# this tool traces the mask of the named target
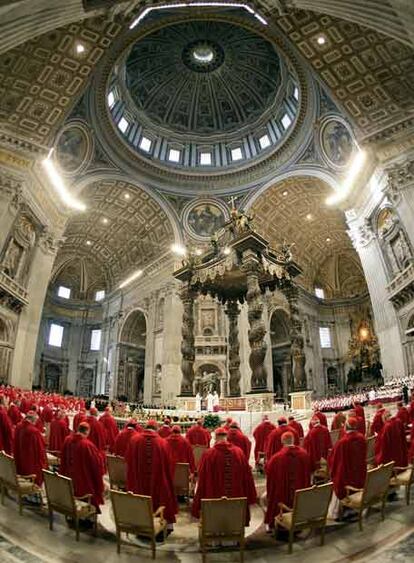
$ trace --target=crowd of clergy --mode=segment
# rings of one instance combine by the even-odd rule
[[[177,463],[189,463],[191,475],[196,476],[196,486],[191,510],[194,517],[199,518],[202,499],[246,497],[249,506],[259,501],[250,461],[252,443],[233,419],[227,418],[224,424],[214,431],[214,440],[201,418],[183,434],[181,428],[167,418],[162,424],[150,419],[142,426],[134,419],[128,420],[123,429],[119,429],[109,406],[101,415],[94,406],[86,410],[83,401],[35,393],[20,393],[18,397],[11,391],[0,396],[0,450],[14,456],[17,473],[21,475],[35,475],[38,486],[43,482],[42,470],[48,467],[47,451],[55,454],[60,460],[59,473],[72,479],[76,497],[92,494],[92,503],[98,508],[104,503],[105,491],[106,455],[110,453],[125,458],[127,471],[127,490],[137,494],[151,496],[154,511],[161,506],[165,506],[165,517],[171,531],[178,512],[178,506],[173,485],[174,468]],[[267,528],[271,532],[280,502],[291,507],[296,490],[310,487],[316,474],[325,463],[337,500],[346,495],[346,486],[363,488],[367,470],[367,435],[375,436],[375,460],[377,465],[394,461],[396,467],[405,468],[414,456],[414,398],[408,408],[399,402],[397,414],[393,415],[382,404],[378,404],[372,422],[366,421],[364,409],[357,401],[347,413],[336,412],[329,429],[325,414],[316,409],[306,430],[293,416],[280,417],[275,425],[266,416],[254,430],[254,465],[259,468],[263,459],[266,478],[266,493],[262,500]],[[192,451],[195,445],[206,446],[205,451],[197,469]],[[339,430],[339,439],[332,445],[330,430]],[[68,412],[71,408],[72,412],[69,422]],[[250,517],[248,511],[246,525]]]

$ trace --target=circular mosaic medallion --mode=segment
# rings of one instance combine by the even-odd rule
[[[343,168],[347,166],[356,148],[353,136],[348,126],[344,120],[336,117],[331,117],[324,122],[320,130],[320,144],[325,158],[330,165],[337,168]]]
[[[214,201],[208,200],[204,200],[188,205],[184,212],[184,224],[186,229],[193,237],[204,240],[208,239],[223,226],[227,218],[225,210],[221,205]]]
[[[90,138],[86,128],[83,124],[77,122],[67,124],[59,135],[55,148],[55,157],[59,166],[63,173],[70,175],[76,174],[83,170],[89,162],[92,152],[92,146]]]

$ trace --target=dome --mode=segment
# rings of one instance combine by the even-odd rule
[[[172,21],[136,39],[121,55],[112,70],[107,89],[107,103],[116,131],[139,155],[177,169],[184,168],[197,169],[204,174],[221,168],[236,167],[267,155],[289,136],[294,127],[299,107],[299,90],[297,78],[288,61],[282,57],[273,43],[256,31],[234,22],[215,20]]]

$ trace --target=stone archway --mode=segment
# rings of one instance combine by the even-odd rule
[[[133,310],[127,317],[121,330],[119,342],[119,352],[118,371],[116,391],[116,397],[131,402],[139,402],[143,401],[144,387],[145,357],[146,337],[147,324],[144,313],[140,310]]]
[[[197,363],[195,366],[194,393],[199,393],[204,397],[209,391],[213,392],[216,391],[221,396],[221,382],[223,378],[223,369],[217,363],[202,361],[197,367]]]
[[[270,333],[272,352],[273,384],[273,391],[277,398],[283,399],[287,399],[291,384],[291,350],[290,327],[290,321],[288,313],[282,309],[275,309],[271,315],[270,322]]]

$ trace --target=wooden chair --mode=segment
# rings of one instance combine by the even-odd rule
[[[0,452],[0,474],[1,502],[3,506],[6,490],[12,490],[17,494],[20,514],[21,515],[23,511],[23,500],[25,497],[34,495],[39,496],[41,508],[43,505],[41,492],[41,488],[34,482],[37,475],[31,475],[21,476],[17,474],[14,458],[4,452]]]
[[[346,486],[347,496],[340,500],[341,505],[355,510],[359,516],[359,528],[362,532],[362,518],[363,510],[377,504],[381,504],[381,516],[383,521],[385,514],[385,507],[393,469],[394,461],[385,465],[381,465],[373,469],[368,470],[364,487],[363,489],[358,489],[350,486]]]
[[[256,465],[256,468],[259,473],[263,474],[265,470],[266,458],[265,452],[258,452],[258,461]]]
[[[191,487],[190,484],[190,467],[188,463],[177,463],[175,467],[174,478],[174,482],[173,480],[175,495],[178,496],[183,496],[188,498],[189,500]]]
[[[292,546],[295,532],[304,529],[321,529],[321,545],[324,545],[325,530],[329,505],[331,500],[333,488],[332,482],[321,485],[296,491],[292,509],[279,502],[280,511],[279,515],[275,517],[275,532],[278,526],[285,529],[289,532],[289,553],[292,553]]]
[[[367,438],[367,466],[371,468],[375,465],[375,442],[376,438],[375,436],[371,436]]]
[[[43,469],[49,516],[49,528],[53,531],[53,512],[57,512],[73,519],[75,525],[76,537],[76,541],[79,541],[79,519],[92,519],[94,527],[94,533],[96,536],[97,526],[97,512],[95,507],[91,503],[91,495],[86,495],[82,497],[75,497],[74,494],[72,479]]]
[[[207,446],[199,445],[195,445],[193,446],[192,446],[194,457],[196,468],[197,469],[198,469],[201,459],[207,449],[208,449]]]
[[[60,464],[60,456],[61,452],[55,451],[47,450],[47,460],[49,468],[53,471],[58,471]]]
[[[125,490],[126,486],[126,463],[124,458],[118,456],[107,454],[107,463],[110,486],[111,489]]]
[[[336,430],[331,430],[330,433],[332,444],[333,447],[339,439],[340,438],[341,430],[342,429],[334,429]]]
[[[326,483],[329,482],[330,478],[328,464],[326,459],[322,458],[321,458],[316,469],[313,474],[313,484],[316,485],[321,485]]]
[[[240,549],[240,561],[243,562],[244,558],[246,516],[247,506],[247,498],[230,498],[223,497],[220,499],[201,499],[201,511],[199,527],[199,538],[202,555],[203,563],[206,561],[206,551],[207,545],[213,542],[231,541],[239,543]]]
[[[156,536],[162,532],[165,540],[166,534],[167,523],[164,517],[164,506],[159,507],[155,513],[153,513],[152,504],[152,500],[150,496],[136,495],[130,492],[124,492],[116,491],[111,489],[110,492],[114,515],[116,528],[117,544],[117,553],[120,553],[121,545],[121,532],[132,533],[141,536],[147,537],[151,540],[152,552],[152,558],[155,559],[156,551]]]
[[[413,482],[414,478],[414,469],[412,464],[408,466],[403,468],[399,467],[393,467],[393,471],[394,475],[391,477],[390,484],[391,487],[398,487],[405,486],[405,492],[406,504],[409,505],[410,503],[410,498],[411,486]]]

